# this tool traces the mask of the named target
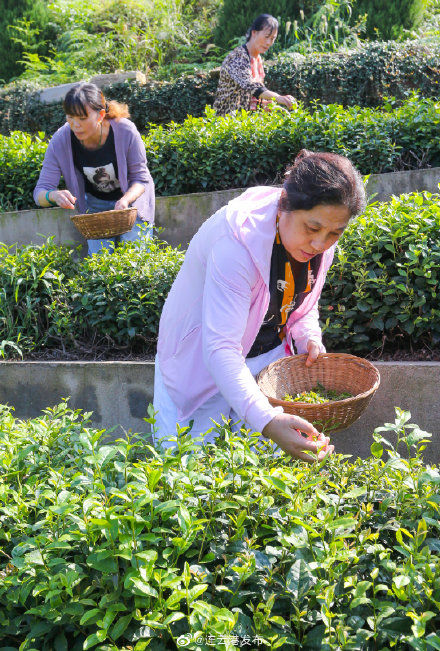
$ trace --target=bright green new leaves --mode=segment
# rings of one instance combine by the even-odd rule
[[[160,315],[167,294],[183,260],[183,253],[157,240],[151,241],[148,253],[135,242],[117,248],[113,254],[108,252],[81,260],[75,259],[70,248],[55,245],[49,240],[41,246],[27,246],[15,249],[0,245],[0,322],[1,342],[0,355],[6,358],[50,348],[81,351],[83,356],[93,349],[93,354],[121,346],[125,354],[152,351],[155,346]],[[115,450],[107,449],[99,453],[110,459]]]
[[[165,126],[153,126],[143,138],[149,167],[155,183],[156,193],[161,196],[247,187],[260,184],[269,185],[281,182],[285,170],[302,148],[318,151],[329,151],[348,156],[363,174],[372,174],[440,165],[440,142],[438,137],[440,121],[440,105],[438,101],[420,96],[412,96],[396,108],[389,104],[376,109],[355,107],[345,108],[339,104],[316,105],[306,108],[299,103],[290,113],[276,107],[271,111],[240,112],[220,118],[208,106],[203,117],[191,117],[193,113],[181,124],[173,122]],[[39,136],[34,139],[16,132],[9,137],[0,136],[0,211],[34,207],[32,193],[38,178],[46,145]]]
[[[375,457],[349,462],[346,457],[334,455],[323,464],[307,464],[275,455],[271,444],[245,430],[233,435],[226,425],[218,426],[217,445],[195,446],[184,429],[178,433],[178,448],[155,452],[140,435],[105,444],[105,432],[89,429],[86,418],[63,403],[30,422],[17,421],[5,406],[0,413],[0,648],[15,650],[68,651],[93,648],[110,651],[175,648],[178,638],[190,639],[186,648],[209,650],[208,639],[261,639],[261,648],[324,649],[439,649],[440,607],[439,469],[422,464],[421,451],[430,437],[410,422],[410,413],[397,410],[395,423],[377,429],[374,434]],[[233,641],[215,645],[215,649],[234,649]]]

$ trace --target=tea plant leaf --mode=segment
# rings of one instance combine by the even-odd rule
[[[333,530],[340,529],[349,531],[355,528],[357,524],[357,522],[353,517],[349,516],[344,516],[332,521],[326,523],[326,528],[329,530]]]
[[[157,590],[148,583],[140,579],[136,578],[130,578],[131,582],[137,590],[139,590],[142,594],[153,597],[158,597]]]
[[[111,635],[112,639],[117,640],[125,632],[131,621],[133,617],[131,613],[123,616],[119,618],[112,628]]]
[[[288,591],[292,593],[295,599],[301,600],[304,596],[316,582],[316,579],[311,572],[307,563],[302,559],[300,559],[291,566],[286,577],[286,587]]]
[[[102,611],[98,608],[95,608],[88,611],[81,617],[80,621],[80,625],[83,625],[87,623],[93,623],[97,621],[102,615]]]
[[[172,623],[178,621],[186,617],[185,616],[184,614],[180,612],[174,612],[165,618],[163,624],[167,626]]]
[[[200,596],[207,590],[209,586],[206,584],[202,584],[191,588],[188,592],[188,603],[190,604],[194,601]]]
[[[353,499],[365,495],[367,491],[366,487],[355,487],[343,495],[344,500],[345,499]]]
[[[105,631],[101,630],[93,634],[89,635],[86,639],[84,643],[83,648],[85,650],[89,649],[101,642],[105,640],[107,636]]]
[[[427,635],[425,639],[429,648],[431,647],[436,650],[440,651],[440,636],[434,633],[431,633]]]
[[[109,550],[99,550],[92,553],[87,557],[86,561],[89,566],[95,569],[105,573],[114,573],[118,571],[118,566],[117,561]]]

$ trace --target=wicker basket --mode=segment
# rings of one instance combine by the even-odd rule
[[[137,208],[128,208],[121,210],[113,210],[87,214],[80,214],[71,216],[71,219],[78,230],[87,239],[102,239],[114,237],[125,233],[131,230],[136,220],[137,212]]]
[[[257,378],[258,385],[273,406],[282,406],[285,412],[300,416],[313,423],[321,431],[327,432],[345,429],[358,419],[365,409],[380,384],[380,376],[378,371],[369,361],[349,354],[326,353],[319,355],[315,363],[309,367],[305,367],[306,354],[283,358],[274,362],[260,372]],[[293,395],[310,390],[319,382],[327,389],[335,390],[339,393],[348,392],[354,397],[320,404],[294,403],[282,400],[283,396],[287,394]]]

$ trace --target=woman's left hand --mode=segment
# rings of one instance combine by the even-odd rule
[[[114,210],[123,210],[128,208],[129,206],[129,202],[123,197],[121,197],[115,204]]]
[[[306,367],[310,367],[316,360],[320,352],[320,348],[317,342],[313,340],[309,340],[307,344],[308,357],[307,358],[306,363]]]

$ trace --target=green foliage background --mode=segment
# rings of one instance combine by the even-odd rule
[[[50,25],[50,18],[45,0],[2,0],[0,19],[0,81],[6,82],[14,77],[18,77],[24,70],[24,65],[21,61],[25,47],[32,51],[41,55],[47,54],[46,39],[53,35],[53,30]],[[24,20],[31,24],[32,29],[28,29],[28,35],[25,44],[14,41],[14,38],[21,40],[19,31],[10,28],[10,26],[22,26]]]
[[[378,38],[386,40],[398,38],[402,36],[405,30],[413,30],[420,25],[424,16],[427,5],[427,0],[388,0],[384,3],[383,0],[357,0],[353,4],[353,14],[355,17],[367,13],[366,30],[365,35],[370,39],[374,40]]]
[[[223,0],[219,10],[218,23],[215,33],[215,42],[225,48],[228,48],[231,44],[239,38],[244,36],[256,17],[261,14],[267,13],[281,19],[281,27],[280,31],[282,31],[286,22],[290,21],[299,20],[301,10],[308,19],[319,7],[323,3],[319,0],[314,0],[307,2],[304,0],[273,0],[269,2],[262,0],[254,0],[250,2],[246,0],[238,4],[232,0]]]

